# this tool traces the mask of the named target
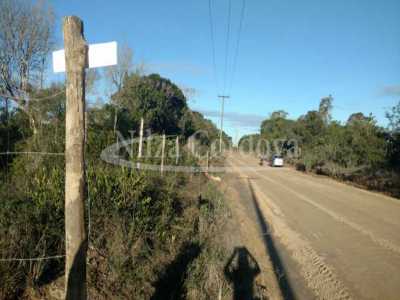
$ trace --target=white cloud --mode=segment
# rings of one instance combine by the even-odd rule
[[[233,126],[241,127],[256,128],[258,129],[260,126],[262,121],[268,117],[257,114],[240,113],[234,112],[225,112],[224,115],[224,119],[226,120]],[[215,117],[219,118],[220,116],[220,111],[214,110],[198,109],[196,110],[200,112],[207,117]]]
[[[184,73],[189,74],[193,76],[198,76],[203,75],[206,73],[206,69],[203,67],[199,65],[190,63],[180,62],[160,62],[158,63],[153,63],[147,64],[148,68],[153,72],[173,72]]]
[[[385,86],[380,90],[379,95],[382,96],[400,96],[400,84],[396,85],[391,85]]]

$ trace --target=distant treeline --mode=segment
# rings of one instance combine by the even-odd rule
[[[331,113],[333,98],[329,96],[322,99],[318,110],[309,111],[297,119],[290,119],[285,111],[275,111],[261,123],[260,134],[243,136],[239,142],[239,147],[245,150],[258,151],[259,154],[265,154],[269,149],[269,154],[278,152],[286,157],[288,162],[293,164],[300,170],[316,172],[345,180],[350,180],[370,188],[389,192],[395,195],[400,196],[400,103],[385,113],[390,125],[386,128],[379,126],[372,114],[367,116],[360,112],[351,114],[345,123],[340,122],[332,119]]]

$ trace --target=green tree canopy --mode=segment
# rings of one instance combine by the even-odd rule
[[[390,111],[386,112],[386,117],[388,118],[389,122],[389,129],[393,132],[400,132],[400,100],[399,103],[391,108]]]
[[[287,119],[288,113],[282,110],[271,113],[270,117],[262,122],[261,127],[261,134],[262,138],[267,139],[280,139],[291,138],[294,136],[293,129],[294,121],[290,119]]]
[[[114,102],[125,108],[136,122],[139,122],[140,118],[144,117],[146,127],[151,129],[153,132],[171,134],[181,133],[181,129],[179,125],[181,119],[188,108],[185,97],[181,90],[173,83],[170,80],[163,78],[157,74],[153,74],[141,77],[135,74],[126,77],[122,88],[120,92],[113,95]]]
[[[333,107],[332,102],[333,102],[333,98],[330,94],[329,96],[325,97],[322,98],[319,105],[319,113],[325,124],[328,124],[331,120],[331,111]]]

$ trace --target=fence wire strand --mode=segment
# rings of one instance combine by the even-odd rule
[[[5,262],[22,261],[39,261],[43,260],[58,259],[63,258],[66,256],[64,255],[55,255],[53,256],[40,257],[30,258],[0,258],[0,262]]]
[[[32,101],[40,101],[45,100],[52,99],[65,93],[65,92],[63,89],[62,91],[55,93],[54,94],[42,97],[21,97],[4,94],[0,94],[0,97],[7,99],[10,99],[19,102],[23,101],[27,102]]]
[[[45,152],[40,152],[24,151],[20,152],[12,151],[9,151],[5,152],[0,152],[0,155],[16,155],[20,154],[31,155],[41,155],[58,156],[62,156],[65,154],[63,153]]]

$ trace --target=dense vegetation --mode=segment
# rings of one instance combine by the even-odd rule
[[[163,133],[175,136],[179,135],[182,148],[179,164],[194,166],[199,162],[183,147],[188,137],[198,130],[206,130],[211,134],[202,137],[201,143],[206,144],[219,135],[217,128],[200,114],[189,109],[182,91],[172,82],[155,74],[147,76],[131,74],[125,77],[121,90],[112,96],[112,101],[101,106],[89,107],[87,115],[87,169],[89,201],[86,214],[88,225],[90,212],[90,233],[88,258],[89,292],[92,299],[126,298],[147,298],[162,299],[165,293],[190,294],[196,299],[214,297],[221,287],[214,284],[207,273],[208,266],[222,268],[224,252],[214,240],[219,235],[214,218],[223,211],[221,197],[215,189],[200,175],[191,176],[178,173],[170,173],[162,177],[158,172],[142,171],[138,172],[128,168],[107,164],[100,159],[101,151],[122,137],[131,138],[129,130],[134,130],[137,138],[140,116],[145,118],[145,127],[157,136]],[[16,154],[0,155],[0,258],[28,258],[64,255],[64,147],[65,95],[63,86],[55,85],[46,89],[32,91],[34,98],[39,100],[30,102],[27,111],[8,99],[0,102],[0,152],[37,152],[42,154]],[[49,291],[48,284],[61,276],[64,269],[64,258],[44,260],[0,262],[0,299],[10,299],[24,297],[45,297]],[[160,164],[160,158],[153,153],[159,148],[160,140],[155,137],[150,155],[145,155],[142,161]],[[133,144],[131,149],[122,149],[120,154],[127,159],[136,159],[137,144]],[[175,138],[167,144],[166,153],[174,153]],[[175,164],[175,157],[167,156],[166,164]],[[202,203],[198,202],[199,191],[203,194]],[[201,182],[202,188],[194,186],[194,182]],[[183,274],[181,278],[176,278],[176,272]],[[185,269],[194,269],[192,273],[187,273]],[[31,119],[36,124],[33,131]],[[204,263],[211,260],[210,266]]]
[[[327,97],[322,99],[318,110],[309,111],[296,120],[288,118],[288,114],[282,110],[274,112],[262,122],[259,134],[243,136],[238,145],[245,150],[249,150],[272,154],[278,152],[286,156],[288,162],[295,164],[298,169],[306,171],[313,171],[340,179],[353,181],[369,188],[387,192],[400,197],[400,103],[387,112],[386,116],[389,120],[389,128],[384,128],[378,125],[373,115],[366,116],[360,112],[351,114],[346,122],[342,123],[331,119],[332,97]]]
[[[89,233],[88,266],[88,290],[91,299],[157,299],[186,296],[192,299],[213,299],[221,289],[210,278],[208,267],[221,268],[223,252],[217,241],[220,232],[216,225],[224,219],[219,216],[223,211],[221,197],[203,176],[170,172],[161,177],[159,172],[140,171],[107,163],[100,159],[102,151],[112,144],[122,145],[117,155],[133,164],[138,152],[138,144],[126,145],[123,140],[138,137],[140,118],[144,118],[145,135],[153,138],[144,142],[144,155],[140,162],[160,166],[161,134],[167,135],[165,164],[195,166],[200,163],[184,146],[190,136],[200,130],[205,130],[209,135],[201,135],[200,144],[209,145],[218,134],[217,128],[200,114],[190,110],[184,93],[171,81],[156,74],[145,76],[140,66],[133,66],[133,51],[124,44],[119,49],[118,65],[106,68],[100,73],[93,69],[87,71],[86,90],[88,94],[95,90],[98,76],[104,76],[107,91],[99,95],[104,101],[99,105],[88,105],[86,116],[86,160],[87,188],[86,219]],[[0,4],[0,246],[0,299],[43,298],[63,298],[64,246],[64,207],[65,163],[63,154],[65,146],[65,87],[57,83],[47,87],[45,77],[50,51],[54,48],[55,17],[52,7],[45,1],[17,0],[2,0]],[[175,157],[175,136],[179,136],[180,148],[179,162]],[[201,188],[194,186],[194,182],[201,182]],[[198,197],[200,193],[204,196],[200,204]]]

